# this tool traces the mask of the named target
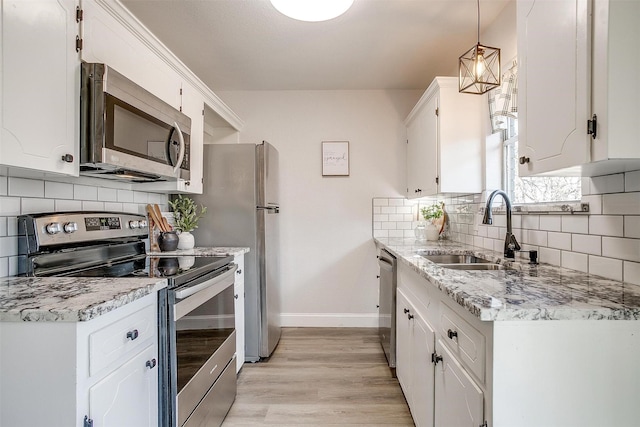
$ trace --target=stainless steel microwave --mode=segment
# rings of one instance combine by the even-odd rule
[[[136,182],[167,181],[181,179],[190,180],[190,134],[191,122],[190,118],[128,79],[105,64],[83,62],[81,68],[81,108],[80,169],[81,175]]]

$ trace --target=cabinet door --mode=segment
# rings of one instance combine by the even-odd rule
[[[408,317],[411,307],[406,297],[402,291],[398,288],[397,295],[396,324],[396,375],[401,386],[404,392],[405,396],[410,396],[411,374],[411,327],[412,323]]]
[[[129,11],[118,2],[99,0],[83,1],[84,17],[82,26],[83,48],[81,52],[82,60],[89,62],[105,63],[176,109],[180,108],[182,99],[180,93],[182,79],[167,62],[158,55],[155,51],[162,51],[163,47],[156,38],[131,15]]]
[[[538,1],[532,0],[517,1],[518,64],[519,156],[529,157],[529,162],[520,166],[519,175],[523,176],[562,169],[586,163],[590,161],[590,137],[586,132],[590,109],[590,29],[589,16],[591,4],[589,0]]]
[[[438,123],[436,113],[438,105],[438,94],[433,94],[423,105],[407,126],[407,137],[408,141],[407,152],[407,198],[416,198],[436,194],[437,190],[436,179],[438,172]]]
[[[434,331],[428,323],[420,316],[416,315],[413,320],[412,352],[411,375],[413,383],[411,395],[411,411],[416,427],[433,427],[434,423],[434,364],[432,363],[431,356],[434,351],[435,337]]]
[[[78,175],[79,125],[79,58],[75,48],[75,39],[79,29],[75,19],[77,1],[73,0],[2,0],[1,83],[1,95],[2,103],[0,115],[0,164],[68,175]]]
[[[189,85],[183,85],[182,108],[182,112],[191,118],[190,161],[190,174],[189,185],[185,186],[188,193],[202,194],[203,190],[203,155],[204,133],[204,100],[200,93],[194,88]]]
[[[245,323],[244,292],[244,254],[234,256],[234,261],[238,266],[234,286],[234,291],[235,303],[234,307],[235,311],[236,347],[236,373],[240,371],[244,363],[245,355]]]
[[[436,343],[436,353],[442,356],[442,360],[435,367],[435,426],[460,427],[481,426],[484,420],[484,396],[482,391],[442,342],[439,339]]]
[[[158,386],[157,345],[151,345],[93,386],[89,390],[89,417],[94,421],[94,425],[102,427],[130,427],[158,426]]]

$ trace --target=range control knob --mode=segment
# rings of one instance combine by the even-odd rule
[[[45,229],[46,233],[52,235],[60,233],[62,230],[60,223],[56,223],[54,222],[55,223],[50,223],[45,226]]]
[[[146,220],[143,220],[139,221],[139,228],[144,229],[142,228],[147,228],[148,225]]]
[[[140,222],[136,220],[133,220],[129,221],[129,228],[133,229],[137,229],[140,228]]]
[[[78,230],[78,226],[76,222],[69,222],[65,224],[64,223],[63,229],[65,233],[73,233],[77,231]]]

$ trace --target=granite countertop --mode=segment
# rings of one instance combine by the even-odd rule
[[[38,277],[0,277],[0,321],[65,321],[69,322],[88,321],[166,287],[167,283],[165,279],[151,278],[101,278],[55,277],[42,278]]]
[[[375,242],[397,256],[399,261],[409,266],[425,279],[475,316],[484,321],[529,320],[640,320],[640,286],[608,279],[546,264],[532,265],[525,261],[505,261],[501,253],[455,242],[442,241],[419,244],[413,239],[374,238]],[[422,257],[418,253],[433,254],[470,254],[511,266],[514,270],[475,271],[446,269]]]
[[[162,256],[229,256],[227,255],[235,256],[247,253],[250,249],[247,247],[196,247],[192,249],[171,251],[169,252],[150,252],[149,255]]]
[[[0,321],[87,321],[99,316],[166,287],[168,282],[164,279],[135,277],[137,278],[109,278],[53,277],[45,278],[23,277],[0,278]],[[170,256],[236,256],[249,252],[249,248],[241,247],[211,247],[169,252],[152,253],[149,255]]]

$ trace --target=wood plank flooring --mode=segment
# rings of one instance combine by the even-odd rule
[[[226,427],[252,425],[301,426],[371,426],[375,425],[394,426],[414,426],[409,410],[397,380],[392,377],[379,342],[376,329],[364,328],[284,328],[279,344],[271,358],[265,362],[245,365],[239,375],[237,397],[222,426]]]

